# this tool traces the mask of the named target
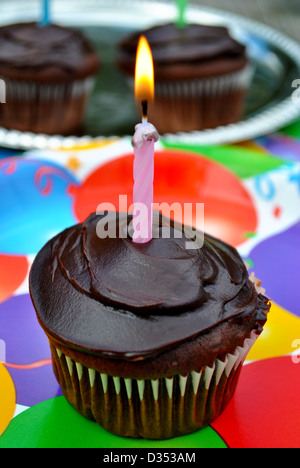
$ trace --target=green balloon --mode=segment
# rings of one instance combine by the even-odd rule
[[[286,160],[268,153],[253,149],[243,148],[242,146],[228,145],[210,145],[206,146],[202,145],[192,144],[171,143],[161,138],[160,142],[168,149],[178,149],[189,150],[193,152],[207,157],[223,165],[229,169],[242,179],[252,177],[282,166],[286,164]]]
[[[14,418],[0,439],[0,448],[109,448],[145,448],[216,448],[226,448],[225,443],[217,433],[210,427],[185,436],[161,441],[155,441],[143,439],[132,439],[113,435],[102,428],[96,423],[84,418],[72,408],[63,396],[59,396],[36,405],[24,411]]]

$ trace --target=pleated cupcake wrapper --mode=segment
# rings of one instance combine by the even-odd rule
[[[253,331],[249,339],[246,339],[243,347],[238,347],[234,354],[228,354],[224,361],[216,360],[212,367],[206,367],[199,372],[192,371],[186,376],[178,375],[181,396],[184,396],[187,380],[191,379],[195,395],[197,394],[199,385],[201,378],[205,383],[205,387],[208,391],[211,380],[214,374],[217,385],[220,380],[222,373],[228,377],[245,359],[257,338],[255,331]],[[125,389],[129,400],[132,396],[133,383],[136,382],[140,400],[144,398],[145,383],[150,381],[152,390],[153,398],[157,401],[159,392],[159,386],[164,385],[170,398],[172,398],[173,390],[174,377],[170,378],[162,378],[154,380],[143,380],[129,379],[117,377],[113,377],[90,368],[86,368],[88,372],[90,386],[93,387],[97,375],[100,379],[102,384],[103,393],[107,392],[109,378],[113,384],[114,390],[117,395],[121,392],[121,385]],[[70,377],[74,376],[76,371],[79,382],[83,375],[85,366],[78,362],[73,361],[71,358],[63,354],[60,350],[55,348],[59,359],[65,359]]]
[[[238,72],[217,77],[190,80],[173,82],[156,82],[155,89],[156,96],[161,96],[173,98],[181,98],[183,97],[190,98],[202,96],[216,96],[240,90],[244,90],[248,88],[253,75],[253,69],[251,66],[247,66],[242,70]]]
[[[140,380],[107,375],[73,360],[52,344],[53,363],[58,380],[67,399],[81,414],[95,420],[104,427],[114,433],[134,437],[141,436],[151,438],[167,438],[192,431],[205,426],[223,410],[234,392],[241,366],[258,336],[254,329],[249,338],[245,340],[242,347],[237,347],[233,354],[227,354],[224,360],[216,359],[211,367],[204,367],[199,372],[193,371],[186,375],[177,375],[171,378],[165,378]],[[144,430],[136,430],[136,422],[125,428],[127,420],[135,421],[137,417]],[[103,413],[110,411],[112,406],[125,414],[112,415]],[[172,420],[176,414],[176,426],[174,429],[171,421],[166,422],[166,411]],[[153,416],[153,410],[155,414],[156,423],[151,423]],[[153,430],[153,424],[155,436],[152,436]]]
[[[62,101],[67,98],[78,98],[90,94],[94,86],[95,78],[90,77],[85,79],[67,83],[49,84],[45,84],[32,82],[3,79],[6,87],[6,102],[9,102],[10,99],[24,101],[22,100],[31,101],[36,101],[37,99],[44,102],[51,101]]]

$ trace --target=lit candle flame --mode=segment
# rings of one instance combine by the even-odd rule
[[[138,44],[137,53],[135,75],[135,94],[136,100],[140,103],[153,101],[154,97],[154,74],[153,59],[151,50],[149,44],[147,40],[143,35],[140,39]]]

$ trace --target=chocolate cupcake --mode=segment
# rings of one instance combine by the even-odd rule
[[[128,36],[119,44],[117,63],[122,72],[131,77],[134,76],[136,53],[138,41],[141,34],[145,36],[152,50],[155,75],[155,102],[149,111],[149,117],[160,133],[186,132],[218,127],[239,121],[243,115],[245,95],[249,87],[252,75],[251,68],[245,47],[230,36],[228,29],[224,27],[189,24],[183,28],[179,27],[174,24],[164,24]]]
[[[83,223],[69,228],[46,244],[34,261],[30,275],[30,292],[39,322],[48,337],[52,353],[54,372],[67,400],[82,415],[98,422],[102,427],[118,435],[154,439],[164,439],[186,434],[206,426],[220,414],[233,396],[244,360],[249,350],[262,331],[270,305],[263,293],[249,277],[245,265],[235,249],[208,235],[204,236],[203,247],[194,249],[186,249],[186,243],[192,238],[184,227],[162,217],[154,225],[158,235],[146,244],[135,244],[125,234],[129,220],[117,215],[116,233],[122,233],[119,237],[102,239],[97,236],[97,226],[102,217],[93,214]]]
[[[68,135],[78,133],[81,129],[86,106],[99,65],[99,58],[90,43],[80,31],[52,24],[41,27],[38,23],[22,23],[4,26],[0,28],[0,77],[6,84],[6,104],[0,107],[0,125],[6,128],[36,133]]]

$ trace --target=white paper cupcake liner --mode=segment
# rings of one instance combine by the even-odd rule
[[[162,96],[172,98],[195,98],[203,96],[216,96],[233,92],[233,91],[246,90],[249,86],[253,76],[253,70],[252,66],[248,66],[240,71],[225,75],[207,78],[189,80],[181,81],[157,82],[155,86],[155,92],[157,97]]]
[[[44,84],[24,81],[10,80],[5,80],[6,92],[6,103],[0,108],[0,125],[5,128],[35,133],[42,133],[51,135],[56,134],[68,135],[69,134],[80,132],[87,103],[93,87],[95,79],[94,77],[89,77],[85,79],[68,83],[52,84]]]
[[[80,97],[84,95],[90,94],[93,88],[95,80],[92,76],[85,79],[69,83],[47,84],[14,80],[2,78],[5,83],[6,89],[6,100],[8,104],[10,99],[16,100],[35,101],[38,99],[44,101],[62,100],[68,97]]]
[[[96,421],[104,428],[116,434],[132,437],[143,437],[151,439],[164,439],[192,432],[207,425],[221,413],[231,398],[235,390],[239,374],[246,357],[258,336],[254,329],[249,338],[245,340],[243,346],[237,347],[234,353],[228,353],[224,360],[216,359],[211,367],[206,366],[199,371],[193,371],[186,375],[177,375],[171,378],[148,379],[140,380],[107,375],[74,361],[55,346],[51,345],[55,373],[65,396],[72,406],[84,416]]]

